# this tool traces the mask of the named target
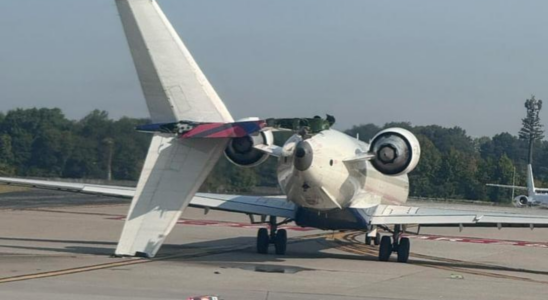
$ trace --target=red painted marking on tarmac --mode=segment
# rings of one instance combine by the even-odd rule
[[[234,222],[230,222],[209,220],[197,220],[183,219],[179,219],[177,222],[178,225],[208,226],[219,227],[225,227],[240,228],[253,229],[264,228],[266,225]],[[306,231],[317,230],[313,228],[283,225],[278,228],[294,231]],[[106,218],[113,220],[125,220],[125,216],[121,216],[117,217]]]
[[[539,248],[548,248],[548,243],[538,242],[533,242],[509,240],[503,240],[479,238],[432,235],[407,235],[405,236],[417,240],[438,241],[449,242],[466,243],[483,244],[504,245]],[[266,225],[244,223],[209,220],[201,220],[179,219],[177,223],[179,225],[206,226],[219,227],[227,227],[253,229],[264,228]],[[284,225],[279,227],[287,230],[296,231],[307,231],[318,230],[313,228]],[[111,217],[106,219],[117,220],[125,220],[125,216],[120,216],[116,217]]]
[[[523,247],[544,248],[548,248],[548,243],[538,242],[517,241],[513,240],[506,240],[488,239],[482,238],[460,237],[447,236],[429,235],[407,235],[407,237],[420,240],[439,241],[449,242],[466,243],[485,244],[502,245],[519,246]]]

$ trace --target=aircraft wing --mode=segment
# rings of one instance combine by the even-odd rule
[[[231,195],[207,193],[196,193],[194,197],[190,200],[189,206],[197,208],[208,208],[208,209],[248,214],[273,216],[294,219],[296,207],[292,202],[288,202],[285,196],[253,196]],[[42,189],[46,189],[95,195],[100,195],[113,197],[132,198],[135,194],[135,188],[131,187],[118,186],[98,185],[82,183],[74,183],[55,181],[0,177],[0,183],[11,185],[24,186]]]
[[[548,227],[548,216],[536,215],[524,215],[508,213],[502,213],[483,211],[442,209],[391,205],[380,205],[366,209],[356,209],[360,216],[370,225],[404,225],[413,224],[428,227],[511,227]]]
[[[135,188],[133,187],[98,185],[83,183],[77,183],[57,181],[42,180],[26,179],[18,178],[0,177],[0,183],[7,185],[30,187],[42,189],[46,189],[63,191],[87,194],[96,195],[101,195],[114,197],[131,198],[135,195]]]

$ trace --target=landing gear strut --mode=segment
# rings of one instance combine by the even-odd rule
[[[401,225],[395,225],[393,232],[393,237],[387,236],[383,236],[380,243],[379,252],[379,261],[388,261],[393,251],[397,253],[397,261],[404,263],[408,261],[410,249],[410,242],[409,238],[403,237],[401,236],[403,231]]]
[[[276,255],[285,255],[287,246],[287,231],[284,229],[278,229],[278,224],[275,216],[270,216],[269,223],[270,233],[267,228],[259,228],[257,236],[257,252],[261,254],[267,254],[268,250],[269,244],[274,244],[275,250]]]
[[[373,242],[376,246],[380,245],[381,239],[381,237],[380,232],[379,234],[376,228],[374,229],[368,233],[366,233],[365,240],[365,244],[367,245],[371,245]]]

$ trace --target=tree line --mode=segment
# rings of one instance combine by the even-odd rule
[[[150,134],[136,132],[134,127],[147,123],[147,119],[124,118],[112,120],[105,111],[96,110],[79,120],[69,120],[60,109],[14,109],[0,116],[0,176],[44,177],[127,180],[134,181],[138,179],[151,138]],[[421,144],[422,150],[421,160],[417,168],[409,174],[411,196],[422,197],[485,200],[500,202],[510,201],[510,191],[485,186],[486,183],[513,184],[515,167],[517,185],[525,185],[525,172],[528,156],[528,141],[508,133],[501,133],[491,137],[472,138],[460,127],[448,128],[436,125],[418,126],[405,123],[390,123],[380,126],[369,124],[355,126],[345,132],[366,142],[385,127],[403,127],[414,133]],[[232,165],[223,157],[202,187],[203,191],[226,192],[245,192],[257,186],[276,187],[276,161],[273,157],[257,168],[240,168]],[[535,178],[539,186],[548,181],[548,141],[535,141]],[[277,144],[283,143],[285,137],[277,136]]]

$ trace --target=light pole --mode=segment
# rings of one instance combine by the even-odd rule
[[[516,171],[516,167],[514,166],[513,176],[512,189],[512,194],[511,201],[513,201],[515,193],[515,187]]]

